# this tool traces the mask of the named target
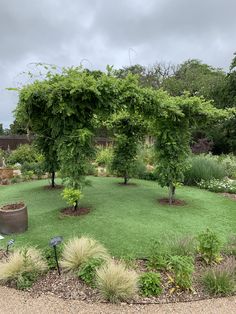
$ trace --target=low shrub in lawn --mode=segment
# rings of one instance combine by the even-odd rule
[[[221,242],[216,233],[208,229],[200,234],[199,233],[198,240],[199,244],[198,246],[198,250],[201,255],[203,259],[207,264],[211,264],[212,262],[216,262],[220,261],[220,258]]]
[[[182,291],[183,290],[191,289],[192,285],[192,276],[194,269],[193,258],[188,256],[170,256],[168,263],[168,266],[173,276],[169,276],[170,280],[170,282],[174,284],[178,289],[179,287]]]
[[[185,172],[185,184],[190,185],[195,185],[201,181],[202,180],[208,181],[214,179],[223,179],[226,175],[225,167],[216,160],[209,155],[200,155],[196,156],[192,156],[189,160],[190,164],[190,168]]]
[[[109,260],[109,255],[106,248],[101,244],[97,241],[91,238],[85,237],[80,238],[76,237],[67,242],[64,246],[62,254],[61,264],[62,268],[66,271],[77,271],[82,264],[87,262],[89,259],[94,258],[105,260]]]
[[[236,183],[233,181],[227,179],[223,180],[222,180],[212,179],[214,180],[206,181],[202,180],[198,185],[200,189],[206,189],[210,191],[220,193],[220,192],[224,193],[228,193],[235,194],[236,192]]]
[[[161,294],[162,293],[161,282],[160,274],[152,272],[148,272],[142,274],[139,279],[139,288],[141,295],[145,296],[146,297],[153,296],[157,296]]]
[[[212,295],[220,295],[225,296],[231,294],[236,291],[236,282],[235,278],[236,274],[236,262],[234,257],[230,257],[226,262],[221,265],[219,265],[213,269],[208,270],[203,276],[202,280],[205,287],[208,292]]]
[[[95,283],[96,271],[104,262],[104,260],[93,258],[81,265],[77,274],[86,284],[93,286],[95,286]]]
[[[32,248],[26,248],[28,249],[17,250],[10,255],[7,259],[0,262],[0,281],[14,281],[19,289],[25,289],[30,287],[40,274],[41,274],[47,270],[47,264],[43,257],[42,253],[38,249]]]
[[[97,270],[97,281],[96,279],[97,286],[104,298],[109,301],[114,303],[120,301],[124,301],[129,299],[133,297],[136,293],[138,289],[138,276],[136,272],[132,270],[127,269],[125,265],[120,262],[110,261]]]

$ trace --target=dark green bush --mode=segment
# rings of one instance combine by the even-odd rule
[[[198,250],[201,255],[203,259],[207,264],[211,264],[213,262],[217,262],[220,258],[221,242],[216,233],[208,229],[200,234],[199,233],[198,240],[199,244],[198,246]]]
[[[160,274],[152,272],[148,272],[143,274],[142,274],[139,279],[139,288],[142,295],[147,297],[152,296],[157,296],[161,294],[162,293],[161,282]]]

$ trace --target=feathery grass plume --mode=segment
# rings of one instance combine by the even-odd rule
[[[138,289],[138,277],[137,273],[133,270],[128,270],[124,264],[120,262],[116,262],[111,260],[111,261],[101,267],[97,271],[97,286],[101,293],[105,298],[107,300],[113,303],[131,298],[134,296]]]
[[[205,287],[208,292],[212,295],[217,295],[226,296],[231,294],[236,291],[236,261],[234,257],[230,257],[223,263],[224,264],[218,265],[212,269],[208,270],[203,276],[202,280]]]
[[[36,248],[30,247],[30,248],[18,250],[14,251],[8,258],[0,262],[0,280],[4,280],[4,281],[16,279],[16,280],[24,273],[28,273],[33,272],[42,273],[47,270],[47,264],[42,255],[40,251]]]
[[[85,237],[80,238],[76,237],[69,240],[65,245],[62,253],[61,266],[65,271],[77,271],[80,266],[84,263],[93,258],[98,259],[105,260],[109,260],[110,257],[106,248],[101,244],[97,241],[91,238]]]

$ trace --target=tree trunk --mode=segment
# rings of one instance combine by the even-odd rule
[[[169,205],[172,205],[175,198],[175,187],[172,182],[169,184]]]
[[[78,201],[76,201],[74,206],[73,207],[73,211],[76,211],[78,207]]]
[[[128,181],[128,176],[126,174],[124,177],[124,184],[127,185]]]
[[[52,171],[51,176],[51,187],[54,188],[55,186],[55,171]]]

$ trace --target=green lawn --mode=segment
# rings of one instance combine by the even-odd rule
[[[217,194],[195,188],[183,187],[177,189],[177,198],[186,200],[187,206],[161,206],[156,200],[167,195],[167,190],[159,187],[157,183],[139,180],[133,180],[137,185],[127,187],[118,185],[119,179],[91,177],[92,186],[85,189],[85,196],[83,200],[83,205],[91,206],[92,210],[87,216],[73,217],[61,217],[59,210],[67,206],[60,196],[61,190],[46,190],[42,188],[49,182],[45,180],[23,183],[7,186],[0,186],[0,203],[7,203],[24,200],[28,206],[29,216],[29,229],[26,233],[14,236],[17,246],[35,244],[43,247],[47,245],[50,238],[56,235],[61,235],[66,239],[75,235],[90,235],[105,244],[112,254],[119,256],[127,255],[142,256],[147,254],[152,238],[159,239],[163,236],[187,234],[196,234],[209,227],[217,232],[223,237],[236,232],[236,202]],[[0,244],[5,244],[3,239]]]

